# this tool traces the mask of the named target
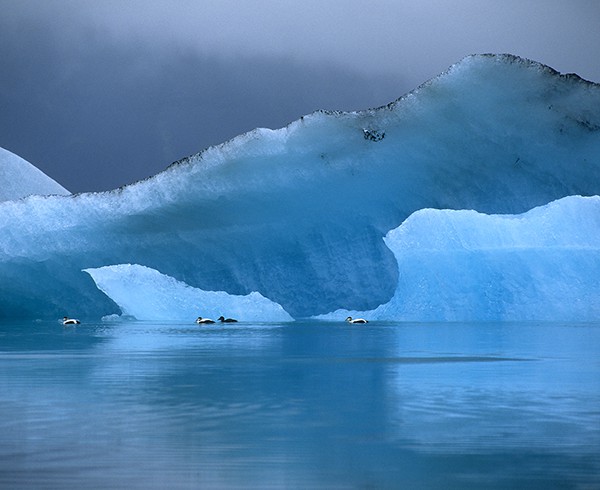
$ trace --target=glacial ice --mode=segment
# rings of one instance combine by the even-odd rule
[[[279,322],[292,321],[293,319],[284,309],[256,292],[243,296],[230,295],[222,291],[204,291],[194,288],[150,268],[134,264],[121,264],[117,265],[85,270],[94,280],[99,289],[116,302],[124,316],[133,317],[138,320],[153,320],[190,322],[199,316],[215,320],[222,316],[235,318],[240,321],[263,322]]]
[[[197,289],[243,296],[255,291],[284,308],[294,318],[318,315],[342,308],[366,311],[387,303],[405,278],[399,277],[397,260],[381,238],[423,208],[469,210],[487,214],[518,214],[569,195],[600,195],[600,86],[511,55],[481,55],[466,58],[441,75],[385,107],[358,112],[315,112],[279,130],[258,129],[178,162],[152,178],[108,192],[61,196],[34,196],[0,203],[0,318],[54,318],[69,314],[82,318],[121,313],[119,306],[97,288],[91,277],[81,270],[124,264],[141,264]],[[587,281],[588,262],[578,269],[578,280]]]
[[[318,318],[338,320],[347,316],[363,316],[373,320],[426,321],[573,321],[597,321],[600,317],[600,197],[570,196],[518,215],[489,215],[467,210],[445,210],[423,209],[412,214],[403,224],[386,235],[385,241],[398,260],[399,280],[393,299],[371,311],[337,311]]]
[[[0,202],[19,199],[31,195],[47,195],[52,194],[65,195],[70,194],[68,190],[49,177],[33,165],[22,158],[3,148],[0,148]]]

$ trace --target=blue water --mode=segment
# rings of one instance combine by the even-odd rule
[[[0,324],[0,489],[58,489],[325,488],[329,489],[430,488],[456,489],[481,488],[600,488],[600,324],[409,324],[371,323],[365,326],[312,322],[271,325],[197,326],[193,324],[89,323],[67,328],[54,321]]]

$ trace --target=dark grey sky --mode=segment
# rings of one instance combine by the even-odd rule
[[[280,127],[316,109],[354,110],[384,105],[446,69],[450,65],[471,53],[506,52],[540,61],[562,72],[574,72],[589,80],[600,81],[600,2],[593,0],[459,0],[451,2],[443,0],[319,0],[221,0],[212,3],[193,0],[0,0],[0,145],[25,158],[72,191],[106,190],[155,174],[173,161],[257,127]]]

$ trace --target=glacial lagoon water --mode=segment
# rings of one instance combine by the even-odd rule
[[[420,488],[469,489],[600,488],[600,324],[528,323],[524,324],[404,323],[370,323],[364,327],[330,322],[300,321],[294,323],[211,326],[139,322],[92,323],[67,328],[56,322],[2,323],[0,329],[0,489],[77,489],[316,488],[339,489]]]

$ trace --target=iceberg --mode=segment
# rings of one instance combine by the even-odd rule
[[[364,316],[373,320],[418,321],[597,321],[600,317],[600,197],[570,196],[518,215],[488,215],[472,211],[423,209],[412,214],[403,224],[386,235],[385,241],[398,261],[399,281],[393,299],[371,311],[339,311],[318,317],[322,319],[338,320],[349,316]]]
[[[221,316],[231,316],[242,321],[257,322],[284,322],[294,320],[281,306],[268,300],[256,292],[243,296],[230,295],[222,291],[204,291],[194,288],[150,268],[134,264],[121,264],[85,270],[94,280],[98,288],[118,304],[124,316],[142,320],[153,320],[190,322],[199,316],[215,319]]]
[[[31,195],[47,195],[51,194],[64,195],[70,194],[70,192],[33,165],[22,158],[3,148],[0,148],[0,201],[16,200]]]
[[[397,259],[382,238],[420,209],[472,210],[487,214],[519,214],[569,195],[600,195],[600,86],[573,75],[562,75],[543,65],[509,55],[478,55],[467,57],[442,74],[385,107],[357,112],[314,112],[278,130],[257,129],[175,163],[154,177],[112,191],[64,196],[35,196],[0,203],[0,318],[55,318],[66,314],[96,318],[121,312],[117,303],[99,290],[87,270],[122,264],[140,264],[196,289],[245,296],[255,291],[279,305],[294,318],[309,317],[341,309],[372,310],[390,301],[399,285]]]

